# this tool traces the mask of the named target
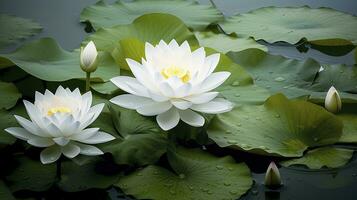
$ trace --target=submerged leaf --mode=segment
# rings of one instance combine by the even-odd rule
[[[329,147],[322,147],[307,152],[303,157],[281,162],[280,164],[284,166],[299,165],[304,165],[311,169],[319,169],[323,167],[334,168],[342,167],[343,166],[351,159],[353,154],[353,150],[339,148]]]
[[[0,49],[2,49],[8,45],[16,43],[20,40],[31,36],[36,34],[41,31],[41,27],[38,23],[31,21],[33,20],[13,16],[4,14],[0,14],[0,22],[1,26],[0,33]],[[1,64],[3,62],[1,61],[0,61]]]
[[[209,5],[201,5],[193,1],[179,0],[158,0],[152,1],[138,0],[130,2],[124,2],[120,0],[113,4],[109,5],[102,1],[97,2],[96,4],[85,8],[81,13],[80,18],[82,22],[89,21],[95,29],[111,27],[115,25],[128,24],[132,23],[134,19],[142,15],[152,13],[164,13],[174,15],[179,18],[189,26],[195,29],[203,29],[212,23],[222,20],[223,16],[218,10]]]
[[[231,199],[237,199],[247,191],[252,186],[252,181],[249,169],[244,163],[237,163],[230,157],[217,158],[207,153],[197,149],[186,149],[180,148],[175,152],[168,153],[168,160],[173,171],[167,169],[160,166],[152,165],[121,178],[117,185],[126,193],[134,196],[140,199],[146,199],[167,200],[165,199],[178,200],[196,199],[215,200],[224,197]]]
[[[275,7],[268,7],[262,8],[246,13],[234,16],[221,24],[224,30],[229,33],[234,32],[239,35],[248,37],[251,36],[257,40],[262,39],[270,43],[281,41],[285,41],[292,44],[298,43],[301,39],[305,38],[309,41],[315,41],[319,44],[329,45],[330,44],[335,45],[336,43],[334,39],[343,39],[351,42],[355,44],[357,43],[357,17],[352,15],[328,8],[319,8],[315,9],[305,6],[300,8],[290,7],[281,8]]]
[[[313,147],[336,143],[342,134],[342,122],[335,116],[328,112],[323,108],[308,102],[300,100],[290,101],[280,93],[269,98],[264,105],[258,106],[243,106],[235,108],[233,111],[226,113],[217,115],[210,124],[207,131],[209,137],[221,147],[228,147],[237,148],[254,153],[263,154],[276,155],[286,157],[291,157],[302,156],[304,151],[309,147]]]

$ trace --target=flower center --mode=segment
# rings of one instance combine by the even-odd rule
[[[178,77],[182,82],[186,83],[191,79],[189,71],[187,69],[179,68],[181,67],[171,66],[173,67],[164,68],[161,72],[161,73],[165,79],[167,79],[174,76]]]
[[[56,113],[70,113],[72,112],[70,108],[66,107],[52,107],[54,108],[50,108],[47,113],[47,115],[51,116]]]

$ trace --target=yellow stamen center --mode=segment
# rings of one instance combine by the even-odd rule
[[[54,107],[49,109],[47,114],[50,116],[51,116],[56,113],[71,113],[71,109],[67,107]]]
[[[174,76],[178,77],[182,82],[186,83],[191,79],[189,71],[187,69],[179,68],[181,67],[171,66],[173,67],[169,67],[162,70],[161,73],[165,79],[167,79]]]

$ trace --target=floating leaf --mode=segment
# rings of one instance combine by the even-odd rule
[[[50,188],[54,183],[56,179],[56,164],[50,164],[44,165],[39,161],[32,160],[24,157],[17,158],[17,160],[20,165],[8,176],[6,178],[10,183],[9,185],[12,191],[26,190],[37,191],[44,191]]]
[[[234,32],[241,36],[252,36],[257,40],[262,39],[270,43],[281,41],[285,41],[292,44],[299,42],[302,38],[306,38],[308,41],[326,45],[330,44],[335,45],[335,41],[337,38],[340,42],[342,39],[353,42],[355,45],[357,42],[357,17],[346,13],[327,8],[321,8],[313,9],[305,6],[300,8],[290,7],[281,8],[275,7],[268,7],[262,8],[246,13],[234,16],[221,24],[224,30],[229,33]]]
[[[106,189],[107,188],[114,183],[118,181],[120,175],[118,173],[105,175],[98,172],[99,164],[95,162],[93,162],[83,165],[78,165],[74,162],[68,161],[68,162],[62,162],[61,178],[59,182],[58,181],[58,185],[63,191],[70,192],[74,192],[86,190],[94,188]],[[107,170],[111,170],[110,166],[106,166]]]
[[[7,200],[15,200],[15,199],[12,194],[8,187],[6,186],[4,182],[0,180],[0,199]]]
[[[21,98],[21,94],[18,91],[15,85],[11,83],[1,82],[0,80],[0,109],[9,109],[13,107],[16,103],[19,98]]]
[[[237,199],[247,191],[252,186],[252,181],[249,169],[244,163],[237,163],[230,157],[217,158],[209,154],[197,149],[187,149],[179,148],[176,153],[168,153],[168,160],[173,171],[167,169],[159,166],[151,165],[143,169],[137,171],[120,179],[117,185],[126,193],[134,196],[139,199],[149,199],[164,200],[168,199],[175,200],[200,199],[213,200],[225,198],[233,199]]]
[[[48,81],[63,81],[73,79],[85,78],[85,72],[82,71],[79,66],[79,52],[77,51],[70,52],[63,50],[52,38],[44,38],[27,44],[21,47],[12,53],[6,54],[0,54],[0,56],[7,59],[28,73],[40,79]],[[100,60],[98,70],[91,74],[93,79],[99,81],[106,81],[116,75],[119,75],[120,70],[111,57],[110,54],[102,52],[99,56]]]
[[[289,160],[287,161],[280,162],[283,166],[300,165],[304,165],[311,169],[321,169],[322,167],[335,168],[341,167],[345,165],[351,158],[353,154],[353,150],[339,148],[329,147],[323,147],[308,151],[303,157]]]
[[[20,40],[31,36],[36,34],[41,31],[41,27],[38,23],[31,21],[33,20],[13,16],[4,14],[0,14],[0,22],[1,26],[0,33],[0,49],[2,49],[8,45],[16,43]]]
[[[305,61],[301,61],[292,59],[288,59],[282,56],[275,55],[271,55],[263,51],[256,49],[249,49],[236,53],[228,53],[228,56],[250,73],[251,73],[254,78],[256,85],[267,89],[273,94],[282,93],[289,98],[295,98],[309,95],[313,92],[309,89],[311,86],[320,68],[320,64],[310,58]]]
[[[338,117],[339,118],[343,121],[344,126],[343,128],[343,132],[341,137],[339,140],[339,142],[348,143],[357,143],[357,116],[356,114],[352,114],[342,113],[344,114],[339,114]]]
[[[109,143],[100,146],[103,151],[112,153],[115,161],[118,164],[145,165],[154,163],[166,152],[167,144],[166,134],[161,131],[156,122],[149,118],[139,115],[136,111],[125,109],[115,105],[112,105],[110,109],[115,127],[121,137]]]
[[[193,1],[179,0],[160,0],[152,1],[138,0],[130,2],[124,2],[119,0],[113,4],[109,5],[102,1],[97,2],[96,4],[85,8],[81,13],[80,18],[82,22],[89,21],[95,29],[110,27],[115,25],[128,24],[132,23],[136,18],[145,14],[156,13],[164,13],[174,15],[178,17],[190,27],[197,29],[203,29],[212,23],[222,20],[223,16],[218,10],[209,5],[201,5]]]
[[[0,147],[4,145],[8,145],[13,144],[16,140],[16,138],[3,130],[10,127],[16,127],[18,126],[18,122],[16,120],[14,116],[14,114],[22,116],[26,116],[26,112],[23,106],[21,105],[22,106],[17,106],[14,108],[8,111],[4,110],[5,109],[0,109]]]
[[[334,143],[338,141],[342,133],[342,123],[338,118],[321,107],[305,101],[300,100],[290,101],[280,93],[269,98],[264,105],[258,106],[243,106],[235,108],[233,111],[226,113],[217,115],[211,122],[207,130],[209,138],[213,140],[221,147],[226,147],[239,148],[254,153],[275,155],[287,157],[293,157],[302,156],[304,151],[309,147],[315,147]]]
[[[172,15],[166,14],[146,14],[134,20],[132,24],[126,25],[120,25],[109,28],[104,28],[99,30],[87,38],[86,42],[90,41],[90,40],[94,41],[98,49],[103,51],[112,52],[116,46],[121,44],[118,42],[124,39],[135,38],[144,43],[147,42],[154,44],[156,44],[161,40],[168,42],[175,38],[178,43],[182,43],[183,41],[188,40],[191,45],[198,44],[194,36],[182,21],[176,17]]]
[[[259,49],[263,51],[268,51],[267,47],[258,43],[253,39],[252,38],[240,37],[236,37],[223,34],[216,34],[212,32],[195,32],[195,35],[199,42],[200,46],[209,47],[214,49],[222,53],[226,53],[230,51],[235,52],[242,51],[250,48],[254,48]]]

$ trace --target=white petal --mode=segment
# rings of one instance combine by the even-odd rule
[[[112,83],[113,83],[122,90],[129,93],[140,96],[148,97],[149,95],[147,90],[142,84],[138,82],[135,78],[126,76],[120,76],[110,79]]]
[[[191,92],[192,86],[190,83],[185,83],[187,84],[184,84],[179,87],[175,90],[175,94],[176,98],[181,98],[186,96]]]
[[[168,82],[162,82],[164,83],[160,83],[159,86],[161,92],[164,96],[169,97],[173,97],[175,94],[173,89]]]
[[[200,93],[202,93],[210,91],[216,88],[222,84],[230,75],[230,72],[217,72],[210,75],[201,83],[199,88],[197,88]]]
[[[61,151],[65,156],[69,158],[73,158],[77,156],[80,152],[80,148],[76,145],[70,143],[70,144],[65,145],[67,146],[62,147]]]
[[[171,109],[165,112],[166,113],[159,114],[156,118],[158,124],[162,129],[166,131],[169,130],[173,128],[179,123],[180,117],[178,112],[177,109],[173,108],[171,108]]]
[[[191,106],[191,109],[199,112],[213,114],[223,113],[232,110],[233,106],[234,105],[230,102],[222,98],[217,98],[207,103],[201,104],[196,104]]]
[[[171,108],[172,106],[172,104],[168,101],[164,102],[153,102],[153,103],[142,106],[136,109],[137,112],[145,116],[154,116],[165,112]]]
[[[37,125],[30,121],[20,116],[14,115],[19,124],[26,129],[26,130],[35,135],[37,135],[41,137],[43,136],[47,136],[49,135],[45,134],[44,133]]]
[[[88,145],[77,143],[76,145],[80,147],[80,154],[92,156],[95,155],[100,155],[104,153],[98,148],[94,146],[90,145]]]
[[[185,110],[179,110],[180,119],[186,123],[192,126],[196,127],[200,127],[204,125],[205,121],[205,120],[202,116],[195,112],[189,109]]]
[[[40,159],[43,164],[47,164],[52,163],[59,159],[61,155],[61,151],[59,146],[55,145],[47,148],[43,150],[42,151],[40,155]]]
[[[174,40],[170,40],[172,41],[168,44],[170,48],[178,48],[179,46],[175,39],[172,39]]]
[[[68,144],[70,140],[68,138],[62,137],[56,137],[58,138],[53,138],[53,141],[57,144],[61,146],[64,146]]]
[[[220,55],[221,54],[217,53],[206,57],[205,61],[202,68],[201,69],[199,76],[204,79],[210,75],[214,71],[218,64],[219,63]]]
[[[27,112],[31,120],[32,121],[39,125],[40,127],[42,123],[41,123],[42,121],[40,120],[40,116],[42,116],[40,112],[37,107],[33,106],[35,105],[26,100],[23,101],[23,102],[25,106]]]
[[[206,92],[208,93],[204,93],[195,95],[188,96],[183,98],[184,99],[191,102],[195,104],[199,104],[206,103],[212,100],[218,96],[219,92]]]
[[[192,103],[191,102],[179,99],[172,99],[171,102],[175,107],[181,110],[185,110],[192,106]]]
[[[40,138],[31,138],[28,140],[26,141],[30,144],[37,147],[44,147],[53,146],[51,145],[56,144],[49,138],[42,138],[38,137]]]
[[[149,75],[145,68],[139,63],[134,60],[127,58],[126,61],[127,62],[130,69],[133,74],[140,83],[148,88],[153,88],[154,86],[154,84],[150,79],[148,75]]]
[[[107,133],[103,132],[98,132],[98,133],[89,138],[82,140],[80,140],[80,142],[88,144],[95,144],[104,143],[115,139],[116,138],[111,135]]]
[[[28,140],[32,138],[39,138],[39,137],[30,133],[30,132],[23,128],[19,127],[9,127],[11,128],[6,128],[5,131],[17,138],[21,139],[22,140]]]
[[[88,128],[86,129],[81,131],[80,133],[72,135],[71,138],[71,140],[79,141],[84,140],[91,137],[96,134],[99,130],[99,128]]]
[[[129,109],[137,109],[138,107],[152,103],[154,101],[148,98],[134,95],[128,94],[124,94],[115,97],[110,100],[110,102],[111,102],[122,107]]]

